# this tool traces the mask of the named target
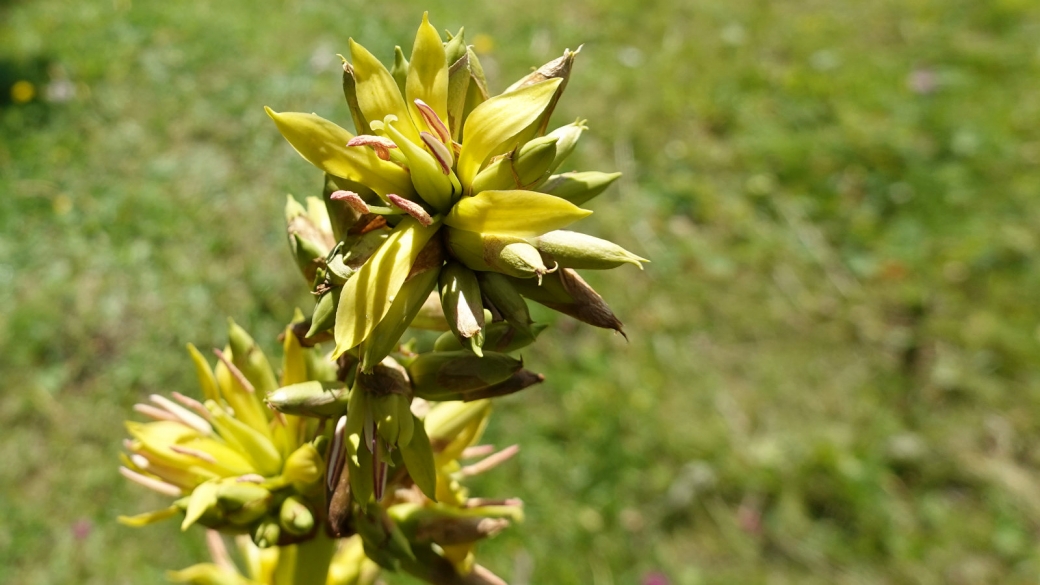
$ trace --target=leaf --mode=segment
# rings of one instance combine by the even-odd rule
[[[468,189],[486,159],[495,154],[501,154],[516,145],[511,144],[525,129],[538,120],[550,103],[561,79],[554,78],[505,94],[493,97],[482,103],[471,112],[465,122],[463,133],[463,143],[457,167],[460,181]]]
[[[334,333],[336,341],[335,358],[357,345],[367,338],[386,314],[408,275],[416,258],[429,239],[438,231],[439,224],[424,228],[415,218],[407,217],[400,222],[385,242],[343,286],[337,311]]]
[[[516,236],[520,237],[535,236],[564,227],[591,214],[591,211],[582,209],[558,197],[530,191],[518,190],[485,191],[471,197],[465,197],[456,204],[445,218],[445,225],[474,232]]]
[[[408,171],[393,163],[379,159],[371,148],[363,147],[347,147],[346,144],[354,137],[351,133],[331,122],[313,114],[290,112],[278,113],[269,108],[264,108],[275,123],[282,135],[304,159],[331,175],[363,184],[385,198],[387,192],[407,197],[414,193]]]

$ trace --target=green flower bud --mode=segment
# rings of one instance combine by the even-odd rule
[[[464,112],[467,104],[467,96],[470,88],[471,76],[469,64],[469,57],[464,46],[459,57],[450,64],[448,75],[447,122],[451,132],[451,136],[454,141],[458,141],[462,125]],[[446,47],[447,54],[451,57],[453,51],[448,47]],[[461,35],[451,40],[459,39]]]
[[[306,333],[306,337],[310,338],[333,328],[340,295],[342,288],[339,286],[327,291],[320,296],[317,301],[312,315],[310,328]]]
[[[412,380],[415,395],[426,399],[437,400],[439,396],[482,389],[504,381],[522,367],[522,362],[507,355],[494,352],[485,352],[482,358],[467,351],[433,352],[421,354],[413,361],[408,370]]]
[[[581,205],[597,196],[607,189],[612,183],[620,177],[622,173],[606,173],[594,171],[586,172],[570,172],[551,176],[538,190],[544,193],[551,194],[577,205]]]
[[[494,322],[486,324],[485,331],[485,339],[483,349],[501,353],[509,353],[530,345],[547,325],[541,324],[531,324],[526,331],[517,329],[507,322]],[[433,350],[438,352],[457,351],[465,349],[453,334],[447,332],[436,339]]]
[[[217,503],[224,512],[228,521],[232,524],[238,526],[245,526],[250,525],[267,513],[272,497],[270,491],[259,485],[232,479],[221,482],[216,493]]]
[[[452,331],[462,345],[470,349],[478,355],[482,355],[484,316],[480,288],[475,274],[458,262],[449,262],[441,271],[439,279],[441,302],[445,317]]]
[[[356,134],[371,134],[371,131],[358,103],[356,81],[353,68],[349,62],[341,55],[339,55],[343,63],[343,68],[342,85],[344,96],[348,105],[355,128]]]
[[[532,372],[525,369],[521,369],[505,381],[481,390],[474,391],[466,393],[460,398],[465,401],[495,398],[515,393],[534,385],[544,382],[545,377],[541,374]]]
[[[466,56],[467,47],[464,36],[464,27],[459,29],[459,32],[454,35],[450,35],[448,42],[444,43],[445,49],[446,63],[449,67]]]
[[[286,481],[290,482],[294,490],[300,493],[308,494],[315,486],[319,485],[325,472],[324,460],[316,446],[310,443],[304,443],[287,457],[282,473],[282,478]]]
[[[409,64],[400,46],[395,46],[395,60],[390,72],[398,86],[402,95],[406,94],[406,85],[408,76]]]
[[[308,535],[315,529],[315,521],[313,513],[297,496],[290,496],[284,500],[279,512],[279,522],[281,529],[290,535],[299,537]]]
[[[581,135],[587,128],[584,120],[579,119],[572,123],[560,127],[545,136],[557,138],[555,156],[549,168],[548,173],[555,172],[562,164],[573,152],[579,140]]]
[[[449,252],[471,270],[486,271],[493,271],[518,278],[526,278],[539,277],[549,272],[536,248],[521,237],[493,234],[488,234],[449,228],[447,232],[446,242]]]
[[[507,277],[497,272],[481,272],[476,275],[480,284],[480,289],[484,297],[506,321],[516,329],[531,336],[530,326],[532,322],[527,304]]]
[[[316,417],[328,417],[339,416],[345,413],[347,407],[349,391],[341,382],[320,382],[314,380],[282,387],[268,394],[265,400],[270,407],[285,414]]]
[[[281,535],[281,530],[278,522],[272,519],[266,519],[257,525],[252,534],[252,538],[255,545],[262,549],[277,546]]]
[[[561,267],[581,269],[612,269],[627,263],[633,264],[642,269],[642,263],[648,261],[609,241],[581,233],[563,230],[557,230],[542,235],[532,240],[532,244],[541,252],[549,254]]]
[[[255,390],[263,394],[273,391],[278,387],[274,372],[262,351],[250,335],[233,321],[229,318],[229,340],[232,351],[232,360],[234,364],[250,382]]]
[[[521,148],[494,160],[475,177],[473,184],[473,194],[489,190],[528,189],[543,182],[549,176],[550,168],[555,158],[557,137],[547,136],[530,140]]]

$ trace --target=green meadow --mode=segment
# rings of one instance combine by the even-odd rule
[[[593,202],[580,230],[616,241],[653,263],[586,275],[624,322],[628,340],[540,309],[534,317],[554,324],[524,356],[526,368],[545,373],[546,383],[498,401],[485,441],[522,446],[518,458],[473,482],[474,494],[523,498],[527,520],[481,546],[478,559],[513,584],[930,584],[1037,583],[1040,569],[1040,4],[1026,0],[785,1],[723,0],[278,1],[2,0],[0,12],[0,584],[146,584],[163,582],[163,572],[205,560],[201,529],[180,532],[175,522],[131,530],[114,518],[156,508],[165,500],[123,480],[115,470],[132,405],[153,393],[199,393],[185,346],[223,347],[228,316],[249,329],[272,357],[280,355],[275,338],[295,309],[312,303],[290,257],[282,223],[285,195],[320,195],[321,176],[286,145],[262,109],[313,112],[351,127],[340,87],[339,58],[351,36],[388,63],[396,43],[408,48],[425,9],[438,29],[464,30],[478,51],[494,93],[564,50],[584,44],[553,125],[584,118],[590,126],[568,168],[624,172],[623,179]]]

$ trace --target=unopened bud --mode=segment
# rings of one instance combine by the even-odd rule
[[[419,355],[408,368],[412,380],[415,395],[422,398],[436,400],[438,396],[479,390],[504,381],[521,368],[522,362],[507,355],[494,352],[484,352],[484,356],[480,357],[468,351],[455,352],[430,352]]]
[[[573,152],[583,132],[587,127],[584,120],[579,120],[572,123],[562,126],[547,134],[545,138],[552,137],[557,138],[555,156],[549,168],[549,173],[555,172],[562,164]]]
[[[226,481],[221,483],[217,492],[218,505],[224,511],[229,522],[238,526],[247,526],[267,513],[271,500],[271,493],[266,489],[256,484],[234,480]]]
[[[571,172],[551,176],[538,190],[544,193],[551,194],[566,200],[576,205],[581,205],[597,196],[607,189],[612,183],[620,177],[622,173],[606,173],[595,171]]]
[[[572,269],[562,269],[545,277],[540,287],[533,281],[525,279],[513,279],[513,284],[524,297],[584,322],[595,326],[614,330],[624,335],[621,323],[600,295],[590,286]]]
[[[319,485],[324,475],[325,469],[324,461],[317,448],[310,443],[304,443],[287,457],[282,473],[282,478],[291,483],[295,491],[302,493],[308,493],[317,485]]]
[[[443,311],[450,328],[462,345],[478,355],[482,355],[484,316],[481,300],[481,290],[475,273],[458,262],[449,262],[442,270],[439,277],[440,295]]]
[[[283,501],[279,514],[279,523],[282,529],[287,533],[293,536],[304,536],[309,534],[313,531],[315,524],[313,512],[296,496],[290,496]]]
[[[359,105],[356,89],[356,82],[352,65],[341,55],[339,55],[343,63],[342,89],[355,126],[356,134],[370,134],[371,132],[368,122],[364,116]]]
[[[539,251],[550,255],[561,267],[580,269],[611,269],[626,263],[634,264],[642,270],[642,263],[648,261],[609,241],[578,232],[562,230],[555,230],[533,239],[532,243]]]
[[[477,276],[482,294],[506,321],[518,330],[530,334],[530,326],[532,322],[527,304],[508,278],[502,274],[495,272],[479,272]]]
[[[253,532],[252,537],[254,544],[261,549],[277,546],[281,533],[280,524],[272,519],[266,519],[256,526]]]
[[[323,332],[332,329],[335,324],[335,317],[341,291],[343,287],[336,287],[323,293],[319,298],[316,304],[312,315],[310,327],[305,336],[309,338]]]
[[[406,94],[406,86],[409,68],[409,64],[400,46],[395,46],[395,60],[390,72],[398,86],[402,95]]]
[[[266,396],[266,402],[274,409],[285,414],[318,417],[326,417],[339,416],[345,412],[348,400],[348,389],[340,382],[321,382],[312,380],[279,388]]]
[[[493,271],[519,278],[540,277],[552,271],[545,265],[537,249],[521,237],[492,234],[486,234],[452,228],[448,228],[446,242],[450,253],[472,270],[485,271]]]

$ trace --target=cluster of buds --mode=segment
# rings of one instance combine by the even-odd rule
[[[519,500],[471,498],[461,481],[511,458],[516,446],[498,452],[477,443],[487,423],[492,400],[543,382],[543,376],[526,369],[517,352],[535,341],[545,326],[532,321],[528,299],[597,327],[623,332],[621,322],[576,269],[608,269],[647,261],[613,243],[564,228],[592,213],[579,207],[602,192],[620,175],[596,172],[559,172],[587,126],[580,120],[548,132],[550,117],[567,83],[578,50],[566,52],[491,98],[479,61],[460,31],[444,40],[424,16],[408,61],[399,47],[390,70],[353,40],[343,66],[343,89],[358,136],[314,114],[268,112],[283,136],[307,160],[326,173],[322,193],[301,203],[289,195],[285,211],[291,252],[316,300],[309,318],[299,312],[282,335],[284,358],[279,375],[246,332],[232,323],[229,347],[216,353],[216,367],[190,345],[205,400],[156,396],[135,408],[154,421],[128,424],[124,476],[176,499],[168,508],[122,520],[134,526],[179,516],[184,530],[195,523],[209,528],[214,561],[170,574],[172,580],[204,584],[371,583],[379,569],[404,570],[431,583],[502,583],[474,560],[474,545],[522,517]],[[235,535],[249,566],[243,573],[229,561],[219,533]],[[440,331],[420,344],[409,331]]]

